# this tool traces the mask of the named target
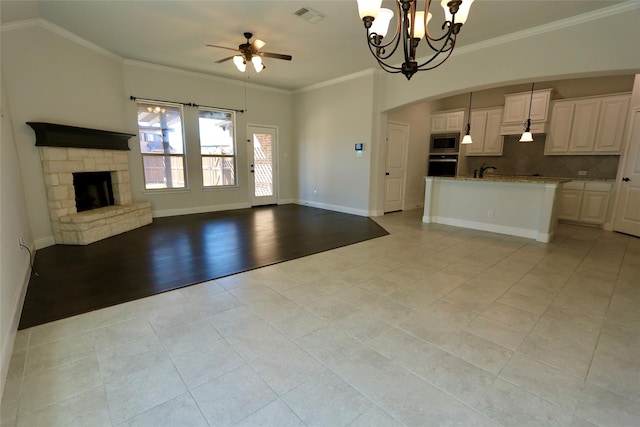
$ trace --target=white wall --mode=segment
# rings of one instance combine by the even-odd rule
[[[32,252],[35,250],[28,220],[29,216],[27,210],[11,119],[10,111],[3,81],[2,88],[2,100],[0,106],[2,117],[1,129],[0,164],[0,362],[0,396],[2,396],[15,337],[30,273],[30,259],[28,250],[19,248],[18,242],[21,237]]]
[[[116,131],[131,131],[125,125],[125,100],[123,88],[121,61],[73,42],[38,25],[30,25],[9,31],[3,28],[1,49],[3,78],[6,84],[6,91],[11,107],[11,112],[27,205],[30,216],[30,223],[37,248],[53,244],[53,240],[41,165],[34,132],[25,122],[30,121],[41,121]]]
[[[369,215],[369,190],[372,159],[376,159],[378,143],[373,140],[377,135],[373,122],[375,77],[372,72],[367,74],[306,90],[296,93],[294,99],[294,120],[296,124],[298,193],[299,202],[313,206],[361,215]],[[357,156],[354,147],[354,143],[365,143],[362,157]]]
[[[478,89],[502,86],[509,84],[593,75],[632,74],[640,70],[640,57],[637,53],[637,42],[640,38],[640,2],[626,2],[579,18],[573,18],[545,27],[550,31],[542,32],[539,28],[488,42],[457,48],[444,65],[431,71],[418,73],[408,82],[400,75],[385,75],[383,101],[381,107],[384,111],[421,100],[437,99],[449,95],[468,92],[469,88]],[[459,37],[464,38],[464,27]]]
[[[130,167],[134,200],[151,201],[154,216],[166,216],[238,208],[250,207],[247,131],[247,124],[276,126],[278,130],[279,200],[284,203],[295,198],[293,174],[291,92],[248,84],[245,103],[245,85],[239,82],[130,61],[126,61],[124,68],[125,92],[127,96],[173,101],[230,109],[247,110],[236,114],[238,186],[233,188],[203,189],[198,131],[198,109],[186,105],[183,110],[186,147],[186,158],[189,181],[189,189],[185,191],[145,191],[144,186],[141,156],[137,137],[130,139]],[[136,131],[136,102],[127,101],[127,128]]]
[[[2,70],[11,107],[17,147],[32,232],[38,249],[53,244],[53,240],[39,155],[33,130],[24,122],[42,121],[137,134],[136,106],[129,96],[193,103],[224,108],[247,109],[246,113],[237,115],[238,188],[202,190],[197,125],[197,109],[189,107],[184,108],[188,166],[190,191],[166,192],[144,192],[142,164],[137,137],[131,137],[129,157],[134,201],[151,201],[154,216],[175,215],[249,206],[247,147],[247,124],[275,126],[278,130],[279,200],[284,203],[293,201],[297,196],[293,172],[292,125],[292,96],[290,92],[247,84],[245,105],[245,85],[236,81],[180,71],[121,59],[45,21],[37,20],[2,28]]]

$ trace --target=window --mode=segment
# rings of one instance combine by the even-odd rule
[[[235,186],[236,180],[235,112],[207,109],[199,107],[199,124],[200,146],[202,160],[203,186],[208,187]]]
[[[139,102],[137,111],[140,147],[143,163],[145,189],[159,189],[186,188],[184,145],[182,118],[182,107],[176,104]]]

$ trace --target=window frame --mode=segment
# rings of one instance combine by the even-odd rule
[[[202,186],[204,190],[229,189],[239,187],[238,179],[239,179],[237,163],[238,165],[237,126],[237,116],[236,111],[218,108],[198,106],[198,139],[200,159],[200,166],[202,181]],[[208,112],[225,113],[231,115],[232,128],[233,154],[202,154],[202,138],[200,126],[201,112]],[[223,162],[227,159],[232,159],[233,173],[233,184],[217,185],[206,185],[205,182],[204,158],[214,159],[218,158]]]
[[[156,193],[163,192],[177,192],[184,191],[189,189],[189,183],[187,159],[186,151],[187,151],[185,131],[184,109],[182,104],[162,101],[156,101],[141,99],[136,99],[136,124],[138,128],[138,133],[139,143],[138,148],[140,151],[143,176],[143,191]],[[154,107],[163,106],[170,107],[178,110],[180,115],[180,121],[182,145],[182,153],[147,153],[143,151],[140,145],[145,134],[140,127],[138,116],[141,105]],[[147,178],[147,169],[145,163],[145,159],[151,159],[153,158],[169,158],[173,166],[173,158],[182,159],[182,164],[183,178],[184,182],[182,186],[162,187],[148,187]]]

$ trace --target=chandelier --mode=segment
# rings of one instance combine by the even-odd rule
[[[451,54],[455,45],[457,35],[467,18],[473,0],[441,0],[445,15],[445,20],[442,26],[443,34],[434,37],[428,30],[428,24],[433,15],[429,11],[431,0],[425,0],[425,11],[417,11],[418,0],[395,0],[398,17],[396,31],[391,39],[385,40],[390,22],[394,15],[393,10],[381,8],[382,0],[358,0],[359,14],[367,31],[367,42],[370,50],[383,70],[390,73],[402,73],[409,80],[418,71],[424,71],[434,69],[446,61]],[[423,37],[432,52],[431,57],[426,58],[423,63],[418,63],[416,56],[417,48]],[[401,42],[404,55],[404,60],[400,66],[391,65],[387,62],[395,53]]]

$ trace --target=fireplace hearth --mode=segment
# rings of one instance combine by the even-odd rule
[[[127,139],[135,135],[37,122],[29,122],[36,132],[36,146],[38,146],[42,163],[50,219],[55,243],[60,244],[85,245],[152,223],[151,206],[149,202],[133,202],[130,181]]]

